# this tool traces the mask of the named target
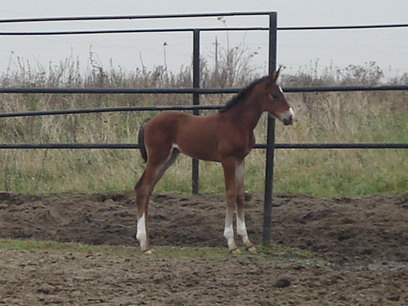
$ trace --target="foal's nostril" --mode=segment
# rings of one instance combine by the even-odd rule
[[[285,125],[289,125],[293,124],[294,118],[294,112],[292,108],[288,108],[290,109],[282,116],[282,120],[284,124]]]
[[[293,122],[293,116],[291,115],[288,117],[283,119],[284,126],[285,125],[291,125]]]

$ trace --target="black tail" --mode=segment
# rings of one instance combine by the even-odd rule
[[[150,119],[149,117],[148,119],[144,120],[141,126],[140,127],[138,134],[138,143],[140,147],[140,152],[144,162],[147,162],[147,153],[145,145],[144,136],[144,128],[146,124]]]

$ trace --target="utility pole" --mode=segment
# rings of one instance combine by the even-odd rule
[[[214,42],[215,48],[215,72],[218,72],[218,49],[219,45],[217,36],[215,36],[215,44]]]
[[[167,59],[166,52],[166,48],[168,44],[169,43],[165,42],[163,43],[163,47],[164,63],[164,67],[166,71],[167,69]]]

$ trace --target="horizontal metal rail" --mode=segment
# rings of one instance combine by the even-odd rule
[[[389,28],[397,28],[408,27],[408,24],[404,23],[405,24],[380,24],[366,25],[336,26],[300,26],[282,27],[278,27],[277,30],[286,31],[308,30],[343,30],[364,29],[368,29]]]
[[[197,88],[31,88],[11,87],[9,88],[0,88],[0,93],[19,93],[42,94],[192,94],[196,93],[203,94],[233,94],[239,92],[242,88],[217,88],[213,89]],[[284,87],[282,91],[291,93],[300,92],[329,92],[352,91],[360,91],[403,90],[408,90],[408,85],[373,85],[362,86],[359,85],[355,86],[308,86]]]
[[[195,93],[206,94],[237,93],[240,89],[238,88],[226,88],[214,89],[192,88],[21,88],[11,87],[9,88],[0,88],[0,93],[22,93],[45,94],[193,94]]]
[[[107,34],[118,34],[141,33],[146,33],[191,32],[197,31],[206,32],[235,31],[268,31],[269,27],[209,27],[207,28],[168,28],[146,29],[127,29],[105,30],[83,30],[59,31],[15,32],[0,32],[0,36],[47,36],[70,35],[84,35]],[[388,28],[395,28],[408,27],[408,24],[391,24],[387,25],[372,25],[350,26],[325,26],[303,27],[281,27],[276,30],[288,31],[299,30],[328,30],[351,29],[365,29]]]
[[[191,94],[195,93],[206,94],[235,93],[239,92],[240,88],[199,89],[195,88],[181,89],[148,89],[129,88],[125,89],[95,88],[4,88],[0,88],[0,93],[46,93],[53,94],[70,93],[74,94],[81,93],[88,93],[92,94],[99,93],[124,94],[155,94],[159,93],[174,94]],[[193,110],[197,109],[204,110],[222,109],[221,105],[172,105],[170,106],[142,106],[110,107],[56,110],[21,112],[0,113],[0,118],[10,117],[33,116],[53,115],[74,114],[109,112],[138,111],[152,111],[175,110]],[[363,91],[394,90],[408,90],[408,85],[382,85],[378,86],[342,86],[298,87],[288,87],[282,88],[286,92],[322,92],[345,91]]]
[[[31,18],[5,19],[0,19],[0,23],[19,23],[42,22],[55,22],[78,21],[95,21],[124,20],[147,19],[185,18],[198,18],[221,17],[244,16],[268,16],[271,12],[231,12],[227,13],[210,13],[188,14],[178,14],[156,15],[136,15],[114,16],[99,16],[55,17]],[[393,28],[408,27],[408,24],[404,23],[398,24],[382,24],[360,25],[326,26],[302,26],[278,27],[277,30],[287,31],[306,30],[328,30],[351,29],[365,29],[388,28]]]
[[[12,144],[0,144],[0,149],[140,149],[140,145],[133,143],[60,143],[16,143]],[[274,143],[274,149],[384,149],[388,148],[393,149],[408,149],[408,143]],[[256,144],[254,148],[259,149],[267,149],[267,144]]]
[[[0,144],[0,149],[140,149],[140,145],[133,143],[20,143],[6,144],[2,143],[4,144]]]
[[[283,88],[284,91],[293,93],[298,92],[335,92],[358,91],[379,91],[402,90],[408,90],[408,84],[404,85],[362,85],[340,86],[311,86],[287,87]]]
[[[91,30],[69,31],[61,31],[21,32],[0,32],[0,36],[41,36],[64,35],[82,35],[105,34],[118,34],[141,33],[158,33],[162,32],[166,33],[171,32],[192,32],[196,31],[207,32],[234,31],[266,31],[270,29],[266,27],[232,27],[228,28],[224,27],[223,28],[217,27],[215,28],[174,28],[152,29],[140,29],[118,30]]]
[[[388,148],[393,149],[404,149],[408,148],[408,143],[277,143],[273,145],[277,149],[384,149]],[[266,148],[266,144],[257,144],[255,148]]]
[[[227,28],[179,28],[157,29],[144,29],[122,30],[92,30],[70,31],[51,31],[43,32],[45,31],[37,32],[0,32],[0,36],[47,36],[70,35],[84,35],[107,34],[119,34],[142,33],[158,33],[181,32],[192,32],[196,31],[207,32],[242,31],[267,31],[270,29],[266,27],[243,27]],[[365,29],[388,28],[395,28],[408,27],[408,24],[393,24],[395,25],[361,26],[349,26],[345,27],[341,26],[327,26],[305,27],[283,27],[277,29],[279,30],[285,31],[304,30],[328,30],[351,29]]]
[[[193,88],[185,89],[125,89],[93,88],[41,88],[0,88],[0,93],[48,93],[52,94],[71,93],[105,93],[118,94],[133,93],[144,94],[148,93],[187,94],[197,93],[206,94],[235,93],[239,92],[240,88],[214,89],[197,89]],[[31,116],[56,115],[94,113],[109,112],[142,111],[184,110],[212,110],[221,109],[223,105],[171,105],[167,106],[137,106],[115,107],[86,108],[78,109],[68,109],[40,111],[18,112],[0,113],[0,118],[12,117]],[[283,89],[286,92],[320,92],[343,91],[366,91],[389,90],[408,90],[408,85],[383,85],[379,86],[340,86],[308,87],[287,87]]]
[[[178,18],[195,18],[199,17],[203,18],[212,17],[219,17],[242,16],[250,16],[261,15],[268,16],[271,12],[229,12],[225,13],[208,13],[186,14],[175,14],[153,15],[136,15],[114,16],[89,16],[67,17],[54,17],[32,18],[6,19],[0,20],[0,23],[15,23],[38,22],[52,22],[75,21],[86,21],[109,20],[121,20],[144,19],[155,19]]]
[[[171,106],[138,106],[116,107],[87,108],[79,109],[66,109],[58,110],[36,111],[22,112],[0,113],[0,118],[11,117],[32,116],[55,115],[78,114],[90,113],[113,112],[138,111],[153,111],[176,110],[193,110],[197,109],[202,110],[209,110],[220,109],[224,106],[212,105],[173,105]]]

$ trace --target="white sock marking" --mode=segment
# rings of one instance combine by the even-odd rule
[[[236,249],[236,245],[234,239],[233,221],[233,217],[232,212],[230,212],[227,208],[227,213],[225,221],[224,237],[227,239],[229,250],[233,250]]]
[[[137,220],[137,232],[136,237],[139,241],[142,250],[145,250],[147,242],[146,226],[145,219],[145,214],[143,214],[141,218]]]
[[[243,236],[247,236],[247,231],[246,227],[245,220],[241,219],[242,218],[237,217],[237,231],[238,235]]]
[[[252,246],[252,244],[249,239],[247,232],[247,230],[244,217],[241,217],[237,216],[237,221],[236,219],[237,225],[237,232],[240,237],[241,237],[243,242],[246,247]]]

